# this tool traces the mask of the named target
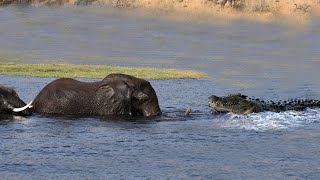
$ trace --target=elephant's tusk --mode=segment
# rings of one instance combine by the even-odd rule
[[[14,107],[13,112],[20,112],[28,108],[31,108],[33,106],[31,105],[33,101],[31,101],[31,102],[26,105],[26,106],[19,108],[15,108]]]

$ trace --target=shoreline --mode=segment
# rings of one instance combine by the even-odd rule
[[[132,10],[146,11],[146,17],[149,13],[154,14],[158,14],[162,17],[178,20],[189,20],[198,22],[204,19],[209,22],[221,21],[222,23],[227,21],[243,20],[256,21],[264,23],[277,22],[281,22],[289,24],[306,24],[314,18],[320,17],[320,1],[312,0],[275,0],[265,1],[243,0],[236,0],[234,6],[227,2],[223,5],[223,0],[27,0],[23,1],[17,0],[5,0],[0,2],[0,6],[22,5],[39,7],[44,6],[52,6],[57,7],[62,6],[75,7],[79,6],[84,7],[88,6],[105,7],[103,6]]]
[[[83,65],[61,64],[0,64],[0,74],[3,75],[21,76],[44,77],[55,77],[78,78],[87,78],[91,79],[98,78],[103,78],[109,74],[114,73],[121,73],[131,75],[139,78],[148,79],[162,80],[177,79],[206,79],[207,77],[206,73],[189,70],[168,69],[152,68],[144,68],[122,67],[117,67],[97,65]]]

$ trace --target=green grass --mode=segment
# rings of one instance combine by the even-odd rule
[[[5,75],[25,76],[44,77],[58,77],[81,78],[103,78],[109,74],[114,73],[122,73],[145,79],[200,79],[207,78],[205,74],[201,72],[197,72],[189,70],[166,69],[154,68],[142,68],[120,67],[103,66],[87,65],[82,65],[60,64],[0,64],[0,74]]]

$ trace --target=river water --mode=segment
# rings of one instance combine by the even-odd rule
[[[0,63],[53,63],[98,64],[106,65],[190,69],[206,72],[210,78],[203,80],[149,80],[157,93],[163,115],[153,119],[118,119],[91,117],[57,116],[45,116],[37,114],[30,117],[0,117],[0,171],[1,179],[320,179],[320,109],[308,109],[302,112],[291,112],[275,113],[266,112],[243,116],[237,116],[230,114],[215,114],[208,108],[207,97],[211,95],[227,95],[233,93],[241,93],[265,99],[320,99],[319,67],[320,63],[320,22],[315,20],[308,26],[290,26],[279,23],[264,24],[245,21],[236,21],[223,23],[204,18],[197,21],[176,21],[160,17],[156,14],[117,9],[92,7],[76,8],[65,7],[55,8],[43,8],[9,7],[0,9]],[[32,100],[42,88],[55,78],[14,77],[1,75],[0,80],[1,84],[15,88],[22,99],[27,102]],[[193,109],[189,117],[184,117],[183,113],[188,107]]]

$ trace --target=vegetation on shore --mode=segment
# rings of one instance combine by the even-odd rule
[[[111,6],[116,7],[123,7],[131,9],[144,9],[153,14],[157,12],[163,12],[162,15],[166,16],[170,16],[170,19],[186,19],[191,20],[193,19],[197,21],[203,17],[213,22],[218,21],[217,17],[225,21],[226,20],[243,19],[254,20],[266,22],[275,21],[279,21],[288,22],[294,24],[300,24],[299,22],[305,23],[310,19],[311,15],[320,15],[320,0],[22,0],[0,0],[0,6],[15,5],[53,6],[65,5],[69,6],[78,5]]]
[[[163,12],[171,18],[178,18],[199,20],[199,17],[205,17],[210,18],[211,21],[217,21],[216,17],[221,18],[224,20],[245,19],[262,21],[264,22],[277,21],[281,20],[286,22],[290,21],[295,24],[298,22],[304,23],[310,19],[311,15],[320,15],[320,0],[71,0],[68,2],[74,1],[73,4],[78,5],[107,5],[117,7],[122,7],[144,9],[151,10],[153,13],[158,11]],[[178,17],[171,17],[175,15]]]
[[[0,74],[5,75],[27,76],[44,77],[58,77],[81,78],[103,78],[107,75],[111,73],[122,73],[145,79],[200,79],[207,78],[205,74],[201,72],[197,72],[189,70],[166,69],[154,68],[142,68],[120,67],[116,67],[96,65],[82,65],[60,64],[0,64]]]

